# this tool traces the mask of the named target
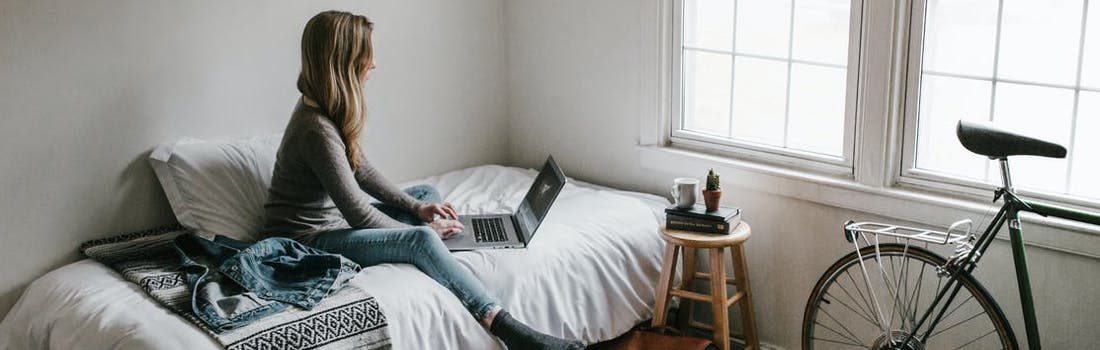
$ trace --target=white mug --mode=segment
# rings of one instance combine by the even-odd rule
[[[674,183],[671,190],[671,194],[674,202],[677,208],[685,209],[693,207],[696,201],[696,195],[700,181],[698,179],[686,177],[674,179]]]

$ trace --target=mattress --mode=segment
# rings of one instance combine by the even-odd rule
[[[570,180],[558,198],[527,249],[489,250],[454,253],[458,261],[473,272],[515,317],[541,331],[568,339],[580,339],[589,344],[619,336],[643,320],[650,318],[664,245],[656,232],[667,200],[656,196],[616,190]],[[0,325],[0,349],[216,349],[220,346],[204,332],[147,298],[136,285],[127,282],[107,267],[85,259],[50,272],[33,282]],[[395,349],[499,349],[504,347],[476,321],[450,292],[409,264],[384,264],[363,269],[352,282],[376,297],[389,320],[389,331]],[[431,184],[462,213],[508,213],[515,209],[536,174],[533,170],[488,165],[460,170],[403,184]]]

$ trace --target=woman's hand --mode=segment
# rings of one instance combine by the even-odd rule
[[[458,216],[451,203],[445,203],[441,204],[435,203],[426,203],[421,205],[416,209],[418,217],[425,222],[430,223],[434,222],[437,216],[443,219],[457,220]]]
[[[458,233],[460,233],[464,227],[459,221],[448,219],[438,219],[428,223],[428,226],[432,228],[442,239],[447,239]]]

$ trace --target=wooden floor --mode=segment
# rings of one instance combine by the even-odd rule
[[[632,330],[617,338],[588,346],[586,350],[604,350],[611,349],[617,340],[623,338],[633,332],[633,328]],[[712,339],[713,337],[711,333],[701,330],[691,330],[684,333],[687,335],[708,339]],[[676,320],[679,313],[677,309],[672,308],[669,315],[671,324],[680,324]],[[744,349],[744,345],[738,340],[731,341],[731,350],[740,350]],[[643,323],[635,327],[636,329],[650,326],[649,319]]]
[[[606,350],[611,349],[614,344],[619,338],[611,340],[591,345],[587,347],[587,350]],[[689,335],[708,339],[712,338],[711,334],[706,332],[693,332]],[[731,348],[735,350],[740,350],[744,349],[744,345],[737,341],[733,341],[731,344]],[[626,336],[625,336],[619,337],[621,338]]]
[[[610,340],[604,341],[592,344],[586,348],[588,350],[602,350],[613,349],[615,342],[621,338],[627,337],[625,336],[617,338]],[[735,350],[745,349],[745,346],[738,341],[734,340],[729,343],[729,346]],[[692,333],[691,337],[697,337],[711,339],[711,333],[705,332],[701,332],[699,333]]]

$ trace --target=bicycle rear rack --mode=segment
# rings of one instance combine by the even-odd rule
[[[848,242],[853,242],[858,234],[877,236],[881,235],[927,242],[941,245],[965,243],[969,241],[973,224],[969,218],[952,223],[946,232],[898,225],[873,222],[861,222],[847,221],[844,226],[845,237]],[[965,226],[965,230],[960,229]]]

